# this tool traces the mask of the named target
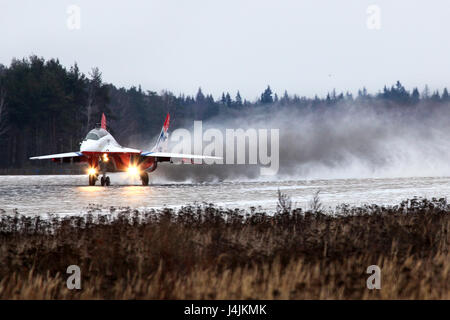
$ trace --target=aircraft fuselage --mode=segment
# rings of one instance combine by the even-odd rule
[[[152,171],[156,169],[156,159],[152,157],[145,157],[141,156],[141,150],[131,148],[121,147],[110,133],[103,129],[93,129],[88,134],[85,139],[81,142],[79,154],[80,152],[83,156],[79,158],[77,162],[86,163],[89,165],[89,169],[94,169],[98,172],[125,172],[130,170],[130,168],[136,168],[139,172],[144,171]],[[60,161],[60,159],[55,159],[55,161]]]

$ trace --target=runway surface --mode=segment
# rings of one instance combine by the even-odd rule
[[[100,208],[100,212],[109,212],[110,207],[129,207],[138,209],[151,208],[159,208],[164,206],[177,207],[189,204],[206,202],[229,208],[241,208],[248,209],[253,206],[272,211],[276,209],[278,189],[290,196],[296,207],[307,208],[314,193],[320,189],[320,198],[325,207],[333,208],[340,203],[356,204],[396,204],[403,200],[416,196],[425,197],[447,197],[450,193],[450,177],[440,177],[384,179],[346,179],[324,180],[275,181],[236,181],[212,183],[157,183],[142,187],[139,180],[127,177],[122,174],[111,174],[112,185],[108,187],[94,186],[87,186],[87,179],[86,175],[32,176],[0,176],[0,209],[7,213],[13,213],[15,209],[21,214],[84,214],[93,206]]]

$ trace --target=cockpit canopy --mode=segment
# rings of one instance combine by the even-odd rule
[[[91,140],[98,140],[103,137],[107,135],[108,133],[107,131],[101,128],[95,128],[97,129],[93,129],[89,132],[84,140],[84,141]]]

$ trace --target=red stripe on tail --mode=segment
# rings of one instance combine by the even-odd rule
[[[168,130],[170,119],[170,114],[168,113],[165,120],[163,127],[165,132]]]
[[[102,113],[101,124],[101,128],[106,130],[106,118],[104,113]]]

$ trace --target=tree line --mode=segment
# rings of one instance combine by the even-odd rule
[[[340,103],[354,103],[391,108],[437,105],[447,105],[450,100],[448,90],[431,92],[427,85],[420,93],[418,88],[409,91],[399,82],[374,94],[369,94],[365,88],[359,90],[355,97],[349,92],[339,93],[334,90],[323,97],[316,96],[312,98],[284,93],[280,97],[268,86],[254,102],[244,99],[238,91],[233,95],[225,91],[217,101],[211,94],[205,94],[200,87],[195,96],[181,94],[177,96],[168,91],[158,92],[142,90],[141,86],[126,88],[118,88],[112,84],[104,83],[99,68],[94,68],[86,75],[81,72],[76,63],[67,69],[56,59],[47,60],[37,56],[31,56],[20,60],[14,58],[9,66],[0,65],[0,168],[20,168],[30,165],[29,157],[35,155],[48,154],[78,150],[80,141],[99,121],[102,113],[106,114],[110,131],[120,143],[125,144],[146,140],[158,134],[166,113],[170,112],[176,126],[189,125],[194,120],[205,120],[218,116],[226,118],[249,113],[258,108],[286,108],[327,108]]]

